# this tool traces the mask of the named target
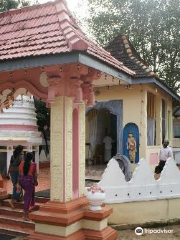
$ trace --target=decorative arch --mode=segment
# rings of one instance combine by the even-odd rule
[[[127,143],[128,133],[131,132],[133,133],[133,135],[136,139],[136,147],[137,151],[136,152],[136,156],[135,163],[138,163],[139,161],[139,130],[138,126],[134,123],[130,123],[126,124],[123,130],[123,154],[127,157],[129,158],[129,151],[127,149]]]
[[[38,87],[36,87],[31,83],[24,80],[22,80],[15,83],[9,82],[4,83],[0,86],[0,90],[1,92],[7,89],[14,90],[16,90],[20,88],[25,88],[38,98],[46,99],[47,98],[47,94],[45,93],[43,93],[36,88]]]
[[[20,94],[22,94],[27,95],[29,91],[29,93],[37,98],[43,100],[41,101],[46,101],[47,97],[47,94],[40,92],[32,83],[22,80],[14,83],[10,82],[3,83],[0,87],[1,92],[0,97],[1,106],[0,108],[8,107],[16,97]]]
[[[96,105],[92,108],[88,108],[86,112],[86,114],[88,114],[90,110],[95,109],[100,110],[105,109],[109,110],[110,113],[117,116],[117,153],[122,153],[123,149],[122,145],[123,131],[123,101],[121,100],[109,100],[111,101],[97,102]]]

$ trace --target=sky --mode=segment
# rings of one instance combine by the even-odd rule
[[[69,9],[74,16],[75,14],[75,18],[78,19],[79,22],[81,22],[80,26],[84,32],[85,33],[89,36],[92,37],[89,32],[87,22],[84,21],[84,17],[85,18],[89,17],[87,8],[88,10],[87,3],[88,5],[88,0],[66,0]],[[39,4],[44,3],[54,0],[38,0]]]
[[[66,0],[68,4],[69,9],[72,11],[75,11],[73,10],[77,11],[78,7],[78,2],[79,4],[80,0]],[[51,0],[38,0],[39,3],[44,3],[49,1]],[[83,9],[86,4],[86,1],[83,1]],[[83,12],[85,11],[80,11]]]

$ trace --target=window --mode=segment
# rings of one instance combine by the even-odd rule
[[[156,117],[155,116],[155,95],[151,93],[148,92],[147,95],[147,116],[148,116],[152,118]]]
[[[174,118],[173,125],[173,132],[174,138],[180,138],[180,121],[179,121],[175,119]]]

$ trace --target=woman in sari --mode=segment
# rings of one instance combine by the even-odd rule
[[[17,188],[19,172],[19,166],[20,164],[23,160],[23,146],[20,145],[16,147],[11,158],[10,163],[9,169],[8,171],[8,175],[10,175],[13,186],[13,190],[12,199],[10,203],[12,208],[14,208],[14,204],[13,203],[20,200],[20,193],[18,188]]]
[[[29,209],[35,205],[34,194],[35,186],[37,186],[37,176],[36,165],[33,161],[34,157],[32,153],[30,153],[30,152],[26,154],[25,161],[20,163],[19,170],[19,185],[23,188],[24,192],[24,215],[23,219],[27,221],[30,219],[28,219]]]

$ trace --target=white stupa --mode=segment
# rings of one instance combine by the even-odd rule
[[[36,116],[33,96],[19,95],[13,103],[8,109],[3,109],[0,115],[0,152],[7,151],[7,169],[8,169],[10,161],[11,156],[13,153],[14,148],[18,145],[24,145],[24,151],[35,151],[35,160],[37,164],[39,171],[39,147],[42,143],[41,133],[38,131],[37,120]]]

